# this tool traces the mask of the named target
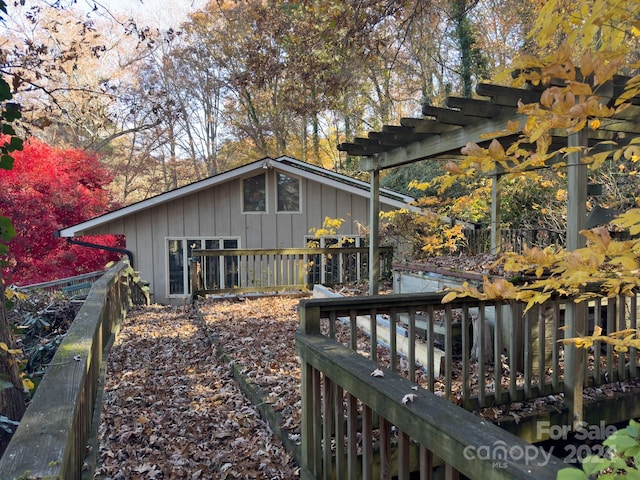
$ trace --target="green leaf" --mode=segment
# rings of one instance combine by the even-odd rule
[[[10,170],[13,168],[14,161],[13,157],[7,154],[2,154],[4,155],[0,155],[0,167],[1,169]]]
[[[630,457],[634,457],[640,454],[640,445],[636,445],[636,446],[630,448],[625,451],[625,456]]]
[[[10,241],[16,234],[16,232],[9,218],[0,216],[0,240],[6,241]]]
[[[13,136],[10,141],[8,145],[5,145],[6,148],[11,151],[20,150],[24,149],[23,148],[23,141],[20,137]]]
[[[636,439],[630,436],[625,432],[621,430],[615,433],[608,438],[603,442],[603,445],[608,446],[614,448],[617,453],[622,454],[628,449],[638,445],[638,443]]]
[[[8,100],[12,98],[11,90],[9,85],[4,79],[0,78],[0,100]],[[3,2],[0,0],[0,9]]]
[[[588,477],[606,468],[611,462],[602,458],[596,455],[591,455],[586,457],[582,461],[582,468]]]
[[[22,117],[21,116],[20,105],[16,103],[7,103],[5,106],[5,110],[1,116],[8,122],[12,122]]]
[[[582,471],[575,468],[564,468],[558,471],[556,479],[559,480],[587,480],[588,476]]]

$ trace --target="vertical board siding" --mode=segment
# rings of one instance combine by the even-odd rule
[[[215,227],[215,217],[216,207],[214,193],[215,192],[211,189],[198,193],[199,200],[198,203],[198,219],[200,227],[201,236],[216,236]]]
[[[185,236],[184,220],[185,218],[185,209],[184,207],[185,199],[180,198],[170,203],[166,204],[166,208],[168,224],[167,235],[173,237],[180,237]]]
[[[166,238],[168,235],[168,220],[167,216],[166,205],[161,205],[152,209],[151,213],[152,227],[152,235],[150,242],[154,260],[152,275],[154,287],[153,291],[156,301],[162,302],[166,301],[167,281],[167,265]],[[148,272],[143,272],[146,277]]]
[[[199,204],[201,195],[195,194],[184,198],[183,209],[183,225],[185,236],[191,236],[198,237],[202,236],[201,232],[199,216],[200,216],[200,209]]]
[[[286,173],[300,179],[300,213],[276,213],[276,175],[278,167],[266,170],[266,186],[268,209],[266,214],[243,214],[242,209],[242,181],[238,176],[199,191],[148,207],[129,216],[87,230],[87,234],[126,234],[126,248],[134,254],[134,267],[149,281],[154,300],[160,303],[167,303],[166,237],[196,238],[217,237],[239,237],[238,248],[305,248],[305,237],[309,235],[312,228],[321,228],[325,217],[346,219],[338,234],[358,235],[357,223],[368,224],[369,201],[368,196],[337,188],[308,178],[304,172]],[[381,205],[381,210],[389,210],[389,205]],[[257,175],[265,170],[261,170],[250,175]]]
[[[232,189],[230,184],[221,185],[214,190],[214,198],[216,211],[214,221],[216,233],[217,236],[228,236],[232,235],[232,230],[231,226],[233,213],[231,210],[231,204],[234,203],[237,205],[237,215],[238,217],[241,209],[241,199],[238,190],[239,181],[232,182],[235,188]],[[231,190],[235,191],[236,195],[231,198]],[[243,233],[243,239],[245,238]]]

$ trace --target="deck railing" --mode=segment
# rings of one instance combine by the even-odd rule
[[[103,276],[106,272],[106,270],[101,270],[84,274],[51,281],[27,285],[18,287],[20,291],[26,292],[41,291],[52,292],[68,290],[73,291],[78,291],[82,290],[86,294],[90,288],[91,284]]]
[[[522,253],[523,249],[525,245],[530,248],[535,246],[543,248],[551,245],[564,246],[566,242],[566,233],[550,229],[499,229],[499,235],[498,242],[500,246],[500,251]],[[466,241],[463,251],[473,254],[491,253],[491,230],[486,228],[481,229],[466,229],[463,231]]]
[[[400,335],[387,337],[391,344],[379,348],[374,340],[365,346],[366,340],[357,330],[368,327],[372,339],[384,337],[382,330],[393,331],[400,325],[400,313],[408,314],[410,338],[416,336],[415,315],[419,308],[435,314],[438,297],[392,296],[304,300],[300,304],[300,329],[295,339],[302,364],[302,478],[392,478],[407,479],[415,472],[420,472],[420,478],[431,479],[436,467],[444,469],[445,478],[459,478],[460,473],[471,479],[554,479],[558,470],[567,466],[563,461],[448,401],[443,393],[433,387],[435,362],[427,360],[427,391],[424,382],[418,381],[414,360],[417,353],[416,342],[407,342],[409,379],[398,361]],[[451,383],[451,348],[448,348],[448,362],[444,362],[445,382]],[[391,357],[385,360],[384,348]]]
[[[342,283],[357,283],[368,279],[368,247],[330,247],[326,248],[249,249],[231,249],[193,250],[190,266],[191,292],[195,295],[256,292],[272,292],[310,289],[315,284],[332,285]],[[383,246],[380,250],[380,274],[391,276],[391,264],[393,248]]]
[[[100,391],[103,364],[113,337],[118,330],[131,303],[149,303],[148,291],[125,262],[121,262],[110,269],[94,282],[88,295],[51,362],[39,386],[6,450],[0,459],[0,479],[39,478],[80,479],[87,469],[93,472],[95,448],[88,452],[89,438],[96,430],[99,417],[95,415],[98,395]]]
[[[342,458],[342,414],[348,426],[358,407],[363,429],[357,434],[369,442],[373,429],[367,418],[381,416],[379,448],[387,441],[387,423],[391,423],[426,449],[419,458],[431,452],[462,473],[473,472],[472,478],[495,478],[504,473],[507,478],[539,478],[518,476],[510,464],[488,476],[476,473],[473,466],[457,457],[470,439],[465,435],[481,424],[482,418],[464,415],[458,406],[474,411],[565,392],[564,369],[566,348],[562,345],[565,311],[571,299],[555,299],[524,314],[523,304],[482,302],[467,299],[442,304],[443,293],[301,300],[300,305],[301,330],[296,340],[303,364],[303,446],[309,467],[314,474],[332,468],[330,458]],[[637,351],[616,352],[611,345],[595,345],[592,351],[578,349],[573,370],[583,372],[580,385],[595,386],[638,377]],[[599,324],[606,332],[637,327],[637,297],[622,297],[591,302],[588,306],[589,323],[587,335]],[[412,420],[402,416],[408,407],[400,402],[406,393],[416,393],[428,403],[411,407]],[[483,435],[477,441],[514,443],[514,438],[504,439],[491,429],[487,440]],[[449,420],[463,430],[449,438],[432,430],[450,428]],[[451,404],[461,418],[455,422],[441,402]],[[382,368],[386,379],[366,378],[376,368]],[[370,447],[350,445],[344,448],[362,450],[363,456]],[[438,415],[415,410],[437,407]],[[344,391],[349,392],[346,398],[346,414],[342,408]],[[437,450],[443,441],[451,452]],[[395,386],[389,391],[387,378],[392,378]],[[333,451],[325,448],[331,438],[334,443]]]

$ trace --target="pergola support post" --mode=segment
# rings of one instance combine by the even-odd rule
[[[583,161],[583,149],[568,154],[567,167],[568,187],[567,222],[567,251],[573,251],[585,246],[585,239],[579,232],[586,228],[587,172],[587,166]],[[584,369],[583,352],[571,344],[565,346],[564,356],[565,360],[564,382],[565,386],[565,404],[569,409],[573,427],[583,420],[583,403]],[[587,308],[584,302],[576,303],[568,301],[565,314],[565,339],[587,334],[586,329]],[[578,132],[571,133],[568,138],[568,147],[585,147],[588,143],[588,131],[584,129]]]
[[[502,175],[497,167],[492,180],[491,216],[490,231],[490,251],[495,254],[501,253],[501,237],[500,232],[501,216],[500,201],[502,188],[502,181],[501,183]]]
[[[370,211],[369,228],[370,232],[369,247],[369,295],[378,295],[379,291],[380,256],[379,253],[379,224],[380,204],[379,200],[380,180],[380,174],[379,170],[375,169],[370,171]]]

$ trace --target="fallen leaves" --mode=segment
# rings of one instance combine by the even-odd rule
[[[109,356],[99,437],[100,445],[97,478],[118,480],[123,479],[185,478],[192,479],[274,478],[285,479],[298,478],[297,470],[290,457],[251,404],[243,395],[231,375],[228,366],[217,359],[203,329],[199,327],[191,308],[152,306],[141,310],[130,312]]]

